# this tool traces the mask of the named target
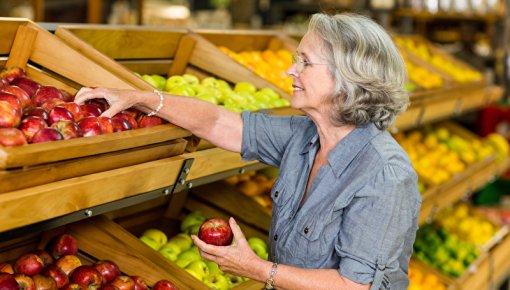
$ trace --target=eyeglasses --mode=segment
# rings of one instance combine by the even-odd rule
[[[292,57],[292,64],[297,66],[296,67],[296,68],[299,73],[302,73],[307,66],[314,65],[329,65],[326,63],[313,63],[305,60],[300,56],[296,54],[295,53]]]

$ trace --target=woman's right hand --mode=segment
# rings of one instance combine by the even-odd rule
[[[97,88],[83,87],[76,94],[74,102],[80,105],[84,104],[88,100],[98,98],[102,98],[106,100],[110,107],[100,116],[112,117],[121,111],[135,106],[138,104],[137,97],[141,93],[136,91],[130,90],[113,89],[105,88]]]

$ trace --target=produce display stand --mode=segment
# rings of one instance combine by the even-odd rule
[[[142,243],[135,237],[121,227],[101,216],[73,223],[40,233],[28,235],[0,243],[0,262],[13,261],[23,254],[33,250],[43,248],[52,237],[61,233],[68,233],[75,237],[78,243],[79,251],[78,255],[84,264],[90,264],[98,260],[111,260],[116,263],[124,274],[142,276],[150,286],[162,279],[169,280],[181,289],[207,289],[183,270],[174,264],[169,262],[156,252]]]

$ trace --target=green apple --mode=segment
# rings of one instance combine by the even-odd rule
[[[219,79],[218,81],[217,79],[217,88],[224,91],[232,91],[232,89],[228,82],[224,81],[226,80]]]
[[[158,252],[166,258],[172,261],[176,261],[178,256],[181,252],[182,251],[180,247],[174,242],[167,242],[167,243],[163,245],[159,248]]]
[[[158,88],[159,83],[155,80],[149,75],[144,74],[143,76],[142,74],[142,79],[148,83],[155,88]]]
[[[285,107],[287,106],[284,99],[275,99],[270,101],[270,104],[272,108],[278,108]]]
[[[257,88],[252,83],[246,82],[237,82],[234,88],[235,93],[236,92],[241,92],[243,91],[251,93],[255,93],[257,90]]]
[[[197,76],[190,74],[183,74],[182,76],[187,83],[191,85],[194,84],[199,84],[200,81],[199,80]]]
[[[160,246],[159,243],[149,237],[141,235],[139,239],[144,243],[150,247],[151,248],[157,251],[158,250]]]
[[[263,92],[259,91],[258,91],[254,93],[253,96],[257,102],[268,103],[273,99],[268,95]]]
[[[258,101],[254,98],[254,94],[248,92],[243,91],[235,93],[245,99],[246,102],[252,103],[256,103]]]
[[[185,79],[181,76],[179,75],[175,75],[170,77],[166,80],[165,91],[169,91],[171,88],[183,85],[187,85],[187,83]]]
[[[154,228],[152,228],[145,230],[142,234],[142,236],[145,236],[150,238],[155,241],[161,246],[167,242],[167,238],[166,234],[162,231],[158,229]]]
[[[189,263],[185,268],[185,270],[196,278],[201,281],[205,278],[209,276],[209,270],[207,266],[204,261],[200,260],[199,260]]]
[[[180,253],[175,261],[178,266],[182,268],[184,268],[190,264],[192,262],[201,260],[201,257],[197,247],[191,247],[191,248]]]
[[[244,282],[242,277],[236,276],[232,274],[228,274],[228,273],[224,275],[227,279],[229,283],[229,287],[232,288]]]
[[[194,211],[186,216],[185,217],[181,223],[180,227],[181,231],[186,233],[186,229],[190,228],[192,226],[199,225],[199,226],[204,222],[206,218],[199,212],[198,211]]]
[[[267,95],[272,99],[280,99],[280,95],[272,89],[270,88],[264,88],[258,91],[260,92]]]
[[[185,233],[192,235],[198,235],[199,230],[201,226],[201,224],[195,224],[197,225],[193,225],[189,227],[185,230]]]
[[[250,247],[259,257],[264,258],[262,257],[267,257],[268,247],[266,242],[260,238],[256,237],[252,237],[248,238],[248,243]]]
[[[167,79],[161,75],[153,74],[151,76],[156,83],[158,84],[157,87],[158,90],[164,90],[166,85]]]
[[[212,103],[216,105],[218,105],[219,102],[217,98],[215,97],[210,93],[202,93],[204,94],[199,94],[195,96],[196,98]]]
[[[220,269],[218,264],[212,261],[208,260],[204,260],[204,261],[208,267],[210,275],[224,274],[224,272]]]
[[[233,103],[226,103],[221,107],[223,107],[228,110],[239,113],[243,111],[243,110],[240,106],[240,105]]]
[[[210,92],[210,87],[205,86],[200,84],[191,84],[190,86],[194,91],[196,96],[197,95],[202,93],[206,93]]]
[[[189,249],[192,245],[193,244],[192,240],[190,236],[184,233],[180,233],[172,237],[168,240],[168,243],[172,242],[173,243],[177,244],[181,250],[182,251]]]
[[[260,108],[257,104],[251,103],[247,103],[245,104],[244,104],[240,106],[242,110],[256,111],[260,109]]]
[[[211,274],[203,280],[204,284],[205,284],[209,287],[216,290],[226,290],[230,289],[230,287],[228,279],[224,276],[220,274],[213,275]]]
[[[241,94],[234,92],[226,94],[223,101],[224,104],[234,104],[239,105],[244,104],[248,102],[247,98]]]
[[[201,83],[202,85],[212,87],[218,87],[218,80],[216,78],[212,77],[207,77],[203,79],[202,78]]]
[[[183,85],[175,86],[166,91],[167,92],[170,94],[178,95],[183,96],[193,96],[195,95],[195,91],[187,84],[181,84]]]

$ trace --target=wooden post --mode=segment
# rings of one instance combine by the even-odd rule
[[[25,25],[23,25],[18,28],[7,62],[5,67],[11,67],[16,66],[21,68],[25,70],[28,61],[31,55],[37,34],[37,30],[34,29]]]
[[[168,76],[177,75],[183,74],[185,71],[196,44],[196,40],[189,36],[186,35],[182,37],[178,47],[173,61],[168,73]]]
[[[102,23],[103,0],[88,0],[87,18],[87,22],[90,23]]]

